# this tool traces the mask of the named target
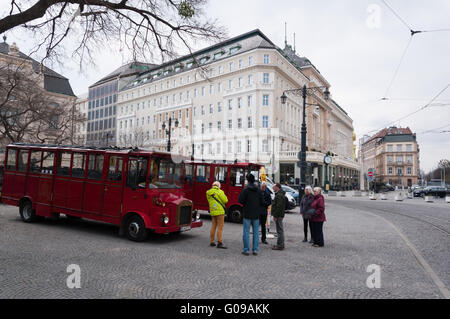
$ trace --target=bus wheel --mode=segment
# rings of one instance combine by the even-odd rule
[[[239,207],[232,207],[229,212],[229,220],[232,222],[237,223],[241,223],[243,218],[242,209]]]
[[[140,242],[146,240],[146,239],[148,235],[148,231],[145,226],[145,224],[141,217],[136,215],[131,217],[127,220],[125,231],[128,238],[129,239],[133,241]]]
[[[38,219],[35,213],[35,210],[32,209],[32,205],[30,201],[26,201],[19,205],[19,212],[21,217],[23,221],[28,223],[37,221]]]

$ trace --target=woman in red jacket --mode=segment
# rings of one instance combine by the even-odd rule
[[[321,195],[322,189],[319,187],[314,187],[314,200],[312,204],[311,203],[311,208],[315,209],[315,213],[311,216],[310,220],[311,224],[311,229],[313,241],[313,247],[324,247],[323,230],[323,224],[326,220],[325,211],[324,198],[322,194]]]

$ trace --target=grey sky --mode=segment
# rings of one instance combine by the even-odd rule
[[[327,0],[317,1],[295,0],[226,0],[210,0],[207,10],[209,16],[217,18],[220,24],[227,28],[230,37],[258,28],[276,44],[284,47],[284,21],[288,24],[288,42],[293,45],[293,33],[296,32],[296,48],[299,55],[308,57],[330,83],[332,96],[352,117],[357,138],[368,132],[379,129],[399,118],[422,107],[450,83],[450,32],[439,32],[421,33],[414,35],[394,81],[387,94],[388,100],[380,100],[385,95],[401,57],[411,37],[408,28],[379,0]],[[408,126],[416,133],[420,148],[421,168],[426,171],[436,166],[438,159],[450,157],[450,133],[421,133],[431,129],[450,130],[450,87],[434,101],[445,106],[431,106],[397,123],[402,126]],[[450,29],[450,0],[419,1],[385,0],[414,30]],[[116,52],[98,52],[97,68],[88,69],[81,75],[74,64],[69,70],[57,70],[69,78],[76,94],[86,93],[88,86],[126,61]],[[17,41],[21,50],[26,52],[26,44],[14,33],[8,35],[8,42]],[[371,24],[374,12],[369,10],[375,4],[375,10],[379,9],[379,25]],[[0,0],[3,6],[8,0]],[[199,44],[196,50],[206,46]]]

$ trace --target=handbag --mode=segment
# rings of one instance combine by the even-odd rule
[[[304,212],[304,215],[305,219],[308,219],[315,214],[315,209],[311,208],[305,211],[307,212]]]

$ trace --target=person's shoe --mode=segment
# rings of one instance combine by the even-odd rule
[[[314,243],[313,239],[310,239],[309,243],[312,243],[310,244]]]
[[[248,256],[249,256],[249,252],[242,252],[243,255]]]
[[[262,243],[267,245],[269,243],[265,240],[263,240]]]
[[[226,249],[228,248],[222,244],[224,243],[218,243],[217,246],[217,248]]]
[[[282,250],[285,248],[280,247],[275,245],[275,246],[272,247],[272,250]]]
[[[217,245],[214,243],[210,243],[210,244],[211,247],[215,247]]]
[[[256,256],[259,254],[257,252],[253,252],[253,255]]]
[[[307,242],[307,239],[305,237],[304,240],[301,242]]]
[[[315,244],[313,244],[312,247],[321,247],[319,245]]]

